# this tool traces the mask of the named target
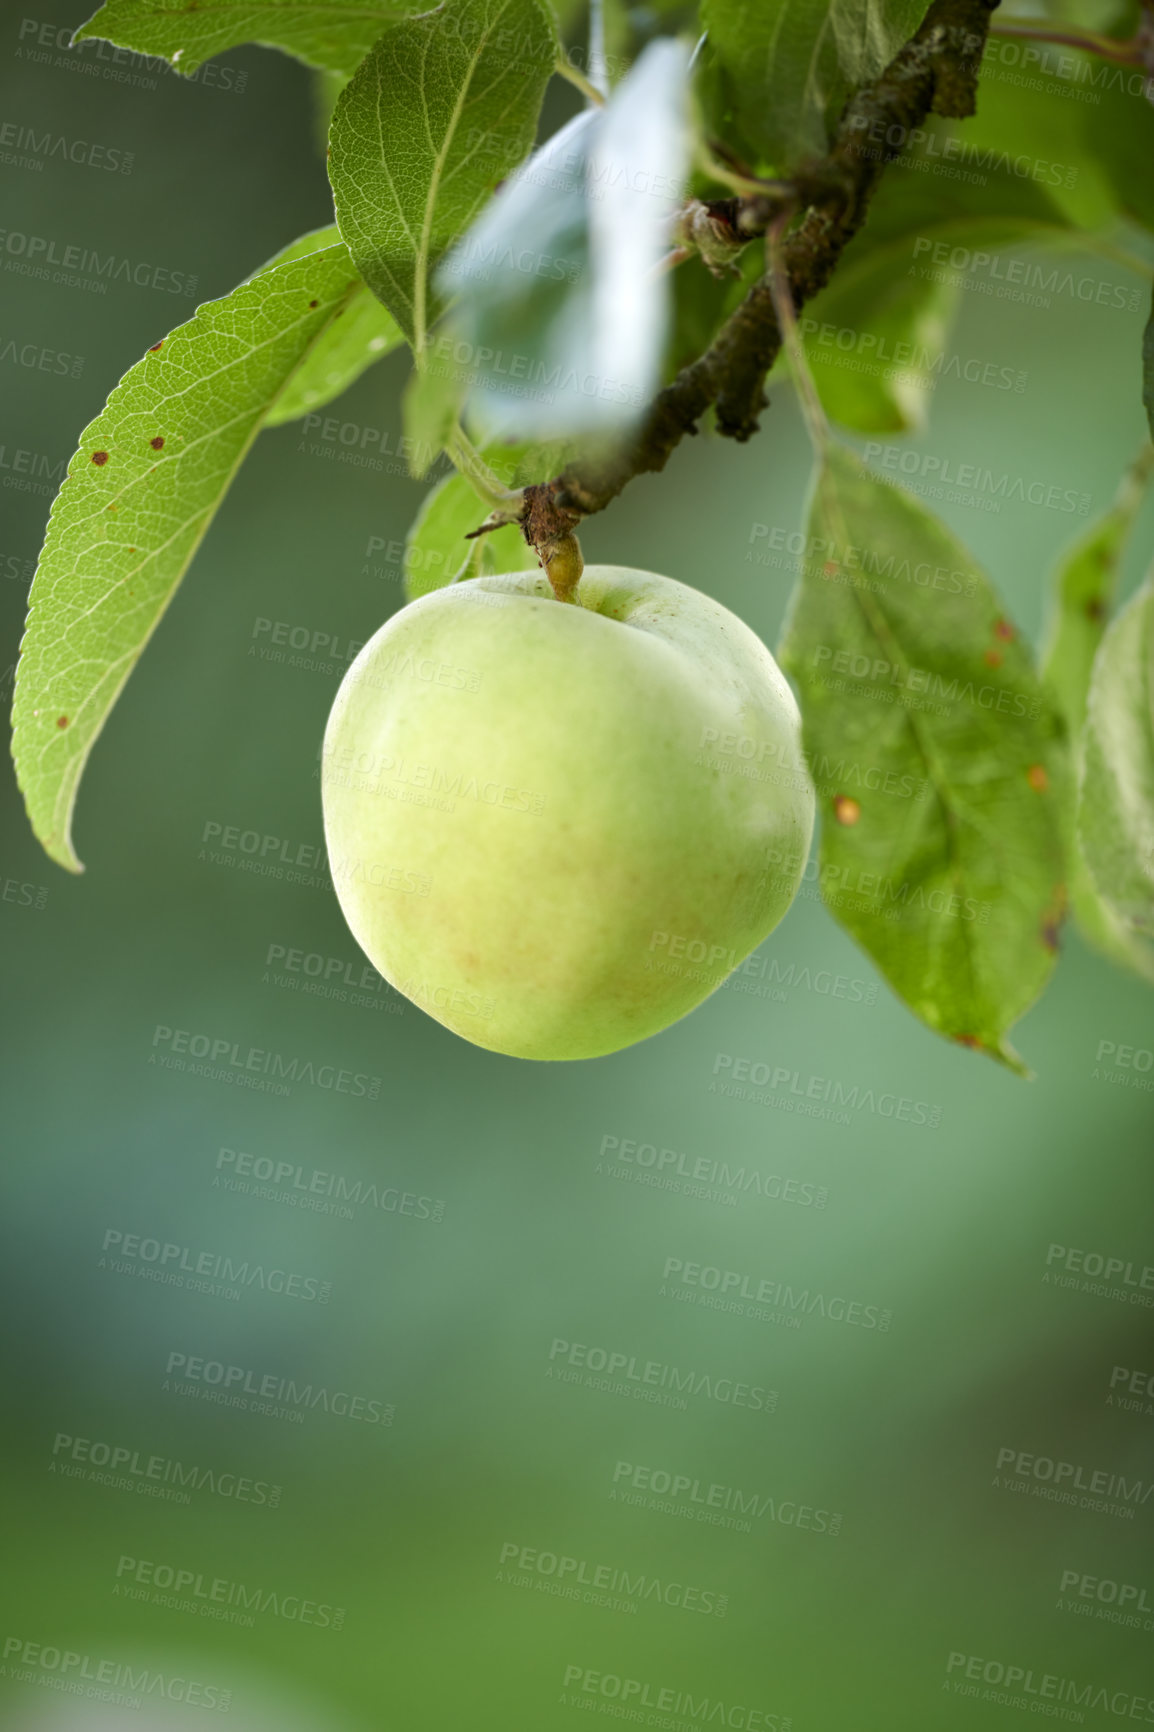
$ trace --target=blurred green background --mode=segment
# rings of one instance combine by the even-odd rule
[[[1090,1725],[1154,1721],[1154,1413],[1151,1163],[1151,995],[1068,939],[1055,982],[1016,1036],[1038,1079],[1028,1085],[922,1031],[821,907],[811,881],[762,953],[776,964],[640,1047],[594,1063],[536,1067],[473,1049],[391,993],[361,987],[362,962],[329,888],[212,863],[204,840],[233,825],[297,848],[322,842],[316,754],[341,665],[260,658],[272,627],[359,643],[402,603],[398,550],[423,493],[395,457],[405,362],[393,355],[329,412],[372,435],[376,467],[348,463],[342,441],[290,426],[262,435],[95,751],[76,816],[83,878],[57,871],[34,845],[7,774],[0,929],[5,960],[5,1528],[0,1719],[23,1732],[194,1726],[223,1711],[242,1732],[567,1731],[589,1711],[648,1726],[814,1732],[1018,1726],[1029,1713]],[[156,339],[331,211],[302,68],[270,52],[234,52],[191,84],[108,48],[65,49],[80,7],[4,21],[0,247],[0,586],[5,700],[57,466],[124,370]],[[970,297],[953,348],[1027,374],[1020,394],[946,379],[917,449],[1107,500],[1143,433],[1135,380],[1142,315],[1058,298],[1044,312]],[[653,567],[713,593],[774,643],[791,577],[748,556],[800,518],[809,454],[790,394],[780,389],[757,440],[742,448],[699,437],[586,528],[585,557]],[[1084,520],[1018,499],[993,511],[944,502],[940,510],[985,562],[1024,630],[1039,635],[1051,560]],[[926,1102],[932,1127],[861,1110],[824,1122],[710,1092],[718,1053]],[[301,1082],[277,1097],[156,1064],[158,1026],[379,1078],[357,1097]],[[679,1261],[857,1303],[873,1328],[808,1308],[800,1319],[716,1309],[665,1270]],[[105,292],[24,274],[31,237],[130,262]],[[181,1248],[167,1266],[263,1270],[241,1289],[159,1280],[151,1240]],[[23,126],[121,153],[111,170],[21,146]],[[1081,1253],[1118,1263],[1109,1283],[1054,1282]],[[1131,548],[1130,587],[1151,549],[1149,511]],[[1056,1502],[1053,1478],[1098,1494]]]

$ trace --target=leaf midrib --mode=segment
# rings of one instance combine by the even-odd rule
[[[457,97],[440,151],[434,153],[434,167],[427,194],[416,257],[414,288],[414,346],[416,354],[423,354],[426,333],[428,259],[433,216],[447,154],[454,139],[466,101],[489,38],[500,19],[508,9],[509,0],[504,4],[487,25]],[[432,144],[432,135],[427,108],[425,72],[432,35],[431,31],[426,33],[425,52],[422,60],[420,88],[427,133]]]

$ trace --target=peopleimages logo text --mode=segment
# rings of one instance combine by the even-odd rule
[[[18,1681],[36,1681],[35,1669],[51,1678],[56,1689],[98,1700],[115,1701],[137,1709],[145,1696],[225,1713],[231,1705],[231,1691],[193,1678],[162,1672],[137,1664],[99,1657],[13,1635],[4,1639],[2,1673]],[[117,1697],[116,1692],[127,1693],[128,1699]],[[24,1675],[17,1668],[29,1668]]]
[[[273,1508],[279,1507],[283,1487],[236,1473],[153,1454],[144,1454],[128,1446],[58,1432],[53,1442],[51,1469],[72,1476],[99,1479],[101,1483],[120,1481],[135,1490],[147,1491],[176,1486],[187,1497],[188,1490],[202,1490],[235,1501]]]
[[[3,160],[16,162],[21,168],[30,165],[41,170],[44,161],[54,157],[82,166],[88,166],[109,172],[132,173],[134,153],[81,139],[55,134],[50,131],[38,133],[33,126],[4,121],[0,126],[0,145],[8,153]],[[20,158],[14,154],[27,153]]]
[[[562,1691],[572,1693],[573,1705],[592,1710],[600,1697],[600,1711],[655,1726],[676,1722],[652,1717],[675,1715],[682,1721],[696,1722],[703,1726],[728,1728],[733,1732],[789,1732],[793,1719],[768,1710],[753,1708],[721,1698],[672,1687],[571,1664],[563,1672]],[[637,1712],[640,1708],[649,1711],[644,1716]],[[620,1704],[609,1709],[607,1703]]]
[[[717,1185],[721,1190],[741,1194],[750,1193],[773,1200],[781,1200],[819,1208],[826,1207],[829,1193],[826,1187],[743,1166],[731,1166],[728,1159],[705,1156],[690,1157],[684,1152],[605,1133],[601,1139],[599,1158],[640,1169],[653,1169],[668,1183],[678,1178],[689,1179],[695,1184]]]
[[[93,249],[9,229],[0,229],[0,251],[10,259],[22,261],[23,274],[43,276],[49,267],[91,278],[100,282],[122,281],[172,294],[194,295],[196,291],[198,276],[112,254],[100,255]],[[20,268],[6,263],[5,269]]]
[[[319,1411],[371,1425],[392,1426],[396,1406],[358,1394],[247,1367],[173,1350],[167,1355],[165,1389],[172,1383],[177,1394],[187,1394],[191,1385],[199,1386],[196,1393],[206,1392],[223,1405],[272,1413]]]
[[[1122,1474],[1077,1463],[1036,1455],[1005,1445],[997,1451],[995,1471],[997,1475],[1013,1475],[1067,1491],[1081,1493],[1104,1499],[1116,1499],[1125,1504],[1145,1506],[1154,1492],[1154,1482],[1126,1478]]]
[[[626,1601],[659,1603],[668,1607],[724,1618],[728,1608],[728,1595],[711,1589],[639,1573],[633,1575],[627,1568],[522,1545],[517,1540],[502,1543],[498,1564],[498,1581],[507,1565],[513,1571],[548,1579],[562,1589],[588,1588],[595,1592],[622,1596]]]
[[[1026,1707],[1038,1713],[1041,1701],[1071,1704],[1100,1710],[1124,1718],[1154,1725],[1154,1700],[1125,1691],[1112,1691],[1102,1685],[1047,1673],[1040,1673],[1031,1668],[952,1651],[946,1662],[946,1679],[957,1694],[977,1695],[978,1691],[961,1682],[968,1679],[970,1685],[984,1684],[1012,1694],[1008,1705]],[[1083,1719],[1080,1714],[1061,1717]]]
[[[1063,1244],[1051,1243],[1046,1254],[1046,1265],[1050,1266],[1057,1262],[1067,1271],[1094,1277],[1101,1276],[1105,1282],[1116,1282],[1133,1288],[1154,1289],[1154,1264],[1141,1265],[1118,1256],[1095,1251],[1068,1247]]]
[[[322,1089],[374,1100],[379,1097],[382,1078],[337,1068],[330,1064],[314,1066],[313,1061],[252,1047],[246,1049],[224,1037],[215,1037],[158,1024],[155,1028],[151,1046],[164,1048],[173,1055],[188,1054],[193,1058],[206,1061],[206,1065],[244,1073],[249,1072],[293,1082],[302,1082]]]
[[[186,1596],[204,1603],[197,1609],[211,1613],[218,1607],[238,1607],[244,1611],[253,1611],[320,1628],[342,1629],[346,1613],[345,1609],[314,1600],[219,1577],[207,1577],[201,1571],[161,1561],[141,1560],[123,1553],[119,1560],[116,1571],[117,1592],[124,1593],[123,1577],[140,1586]]]
[[[721,1403],[767,1413],[775,1411],[778,1399],[777,1391],[709,1373],[656,1360],[641,1360],[635,1355],[619,1350],[554,1338],[549,1351],[549,1368],[546,1375],[555,1376],[558,1363],[574,1368],[578,1374],[582,1371],[594,1374],[600,1386],[615,1380],[643,1399],[652,1400],[669,1394],[676,1403],[684,1405],[684,1396],[701,1396]]]
[[[876,1094],[873,1089],[813,1075],[803,1080],[800,1072],[787,1066],[775,1066],[720,1052],[715,1057],[712,1074],[725,1080],[711,1085],[711,1090],[745,1096],[749,1091],[737,1086],[746,1083],[771,1092],[783,1091],[786,1099],[790,1094],[837,1108],[869,1112],[882,1117],[935,1128],[941,1121],[941,1106],[890,1093]]]
[[[368,1208],[384,1214],[395,1214],[438,1222],[444,1218],[445,1202],[441,1199],[358,1178],[351,1180],[338,1173],[310,1168],[292,1162],[222,1147],[218,1151],[215,1165],[218,1171],[227,1167],[239,1175],[249,1176],[289,1192],[296,1191]]]
[[[611,1499],[689,1517],[696,1521],[752,1533],[752,1518],[765,1518],[783,1525],[835,1536],[841,1532],[842,1516],[837,1512],[715,1482],[704,1482],[694,1476],[619,1460],[614,1469]]]
[[[196,1250],[190,1246],[108,1228],[103,1237],[101,1251],[112,1254],[112,1268],[139,1266],[219,1279],[244,1287],[255,1287],[276,1294],[324,1304],[330,1300],[332,1284],[328,1281],[275,1267],[266,1268],[261,1264],[239,1261],[211,1250]]]
[[[868,1329],[888,1331],[892,1323],[892,1312],[888,1309],[818,1290],[798,1289],[780,1280],[758,1277],[746,1272],[693,1262],[677,1257],[666,1257],[661,1280],[670,1287],[682,1286],[720,1295],[724,1298],[738,1298],[760,1304],[783,1307],[791,1311],[820,1316]]]

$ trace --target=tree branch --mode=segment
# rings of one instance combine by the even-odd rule
[[[799,308],[826,286],[846,245],[863,225],[872,194],[889,161],[901,153],[910,135],[932,113],[961,119],[975,113],[977,77],[992,12],[999,0],[934,0],[921,28],[877,80],[859,90],[846,105],[829,155],[795,172],[792,182],[803,217],[782,249],[794,307]],[[575,522],[606,507],[637,474],[661,470],[684,435],[693,434],[706,409],[715,404],[718,432],[744,442],[757,430],[761,411],[768,405],[763,383],[782,346],[768,276],[756,282],[707,350],[656,396],[636,434],[609,458],[575,460],[553,481],[526,488],[522,525],[526,540],[538,548],[569,533]],[[769,200],[754,197],[737,200],[736,224],[751,236],[763,232],[775,209]]]

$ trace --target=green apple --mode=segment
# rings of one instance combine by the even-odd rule
[[[568,1060],[603,1056],[660,1031],[698,1005],[776,927],[797,892],[813,831],[814,797],[802,756],[798,707],[772,655],[748,627],[714,599],[663,576],[614,566],[586,567],[572,606],[558,602],[541,571],[482,577],[441,588],[401,609],[363,648],[340,686],[323,740],[322,791],[330,867],[348,925],[373,964],[396,988],[452,1030],[482,1047],[527,1059]]]

